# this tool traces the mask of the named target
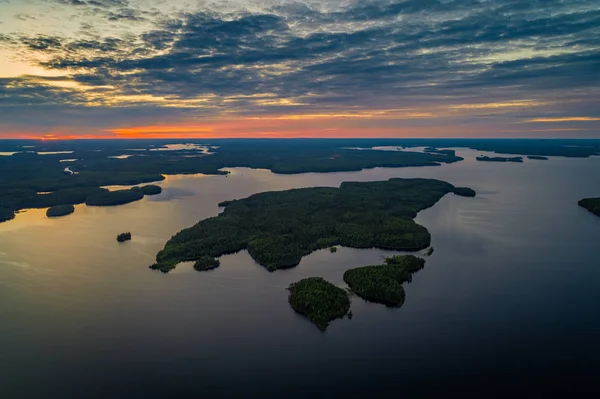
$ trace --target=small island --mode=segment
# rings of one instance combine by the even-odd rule
[[[117,241],[121,243],[122,242],[128,241],[131,240],[132,236],[130,232],[125,232],[127,233],[122,233],[117,236]]]
[[[330,252],[332,253],[336,253],[337,251],[337,247],[333,246],[334,247],[330,247]]]
[[[350,304],[349,294],[344,290],[319,277],[310,277],[291,284],[288,288],[290,292],[288,302],[295,311],[305,316],[321,330],[325,331],[331,321],[349,314]]]
[[[466,188],[457,188],[449,183],[432,179],[410,179],[394,178],[386,181],[364,182],[343,182],[339,188],[327,187],[304,188],[256,194],[244,199],[222,202],[219,206],[226,208],[217,216],[206,219],[174,235],[157,255],[156,262],[149,268],[167,273],[180,262],[194,261],[208,257],[214,258],[247,249],[253,259],[270,271],[297,266],[303,257],[317,250],[339,246],[355,248],[376,248],[403,251],[419,251],[430,247],[430,235],[426,228],[413,222],[418,212],[432,206],[445,195],[449,193],[472,196],[475,192]]]
[[[548,160],[549,158],[545,156],[531,155],[527,156],[527,158],[531,160]]]
[[[579,201],[578,205],[586,209],[594,214],[598,216],[600,216],[600,198],[586,198]]]
[[[197,260],[194,264],[194,269],[198,271],[203,271],[210,270],[216,268],[220,265],[220,261],[219,260],[212,257],[206,256],[204,256]]]
[[[480,156],[476,157],[477,162],[478,161],[487,162],[511,162],[522,163],[524,158],[520,157],[493,157],[483,156]]]
[[[48,209],[46,213],[47,217],[59,217],[68,215],[73,213],[75,210],[74,206],[69,204],[64,204],[60,205],[56,205],[49,208]]]
[[[391,307],[398,307],[402,305],[405,299],[405,292],[402,286],[403,282],[409,282],[412,278],[412,274],[424,267],[425,261],[421,258],[416,257],[412,255],[406,255],[402,256],[393,256],[385,259],[385,265],[366,266],[348,270],[344,274],[343,278],[354,293],[366,300],[384,304]]]

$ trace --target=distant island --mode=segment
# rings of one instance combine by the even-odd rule
[[[130,232],[125,232],[127,233],[122,233],[117,236],[117,241],[119,242],[123,242],[131,240],[132,236]]]
[[[310,277],[291,284],[288,289],[290,293],[288,298],[288,302],[295,311],[305,316],[311,321],[320,329],[324,331],[332,320],[343,317],[349,313],[350,303],[348,292],[319,277]]]
[[[476,157],[477,162],[478,161],[487,162],[514,162],[519,163],[523,162],[523,158],[521,157],[493,157],[483,156],[480,156]]]
[[[254,260],[271,271],[297,266],[302,257],[316,250],[339,245],[356,248],[377,248],[394,250],[417,251],[430,247],[430,235],[426,228],[417,224],[413,220],[419,211],[432,206],[447,193],[472,196],[471,192],[463,188],[457,190],[451,183],[430,179],[407,179],[396,178],[385,181],[373,182],[343,182],[339,188],[319,187],[260,193],[244,199],[224,202],[218,205],[226,208],[217,216],[203,220],[194,226],[183,230],[172,237],[157,255],[155,263],[149,267],[167,273],[183,261],[194,261],[208,257],[214,258],[246,249]]]
[[[411,281],[413,274],[424,267],[425,260],[412,255],[398,255],[387,257],[382,265],[365,266],[347,270],[342,277],[348,285],[351,292],[368,301],[383,304],[390,307],[399,307],[404,303],[405,293],[402,283]],[[346,316],[352,319],[351,305],[347,291],[342,289],[319,277],[309,277],[292,284],[288,288],[290,292],[288,302],[295,311],[304,315],[320,329],[324,332],[331,321]]]
[[[69,204],[63,204],[61,205],[56,205],[49,208],[46,213],[47,217],[59,217],[68,215],[73,213],[75,210],[74,206]]]
[[[579,206],[583,207],[584,208],[598,216],[600,216],[600,198],[586,198],[584,199],[583,199],[578,202]]]
[[[531,160],[548,160],[549,158],[545,156],[530,155],[526,157]]]

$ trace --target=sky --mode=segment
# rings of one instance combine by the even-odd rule
[[[222,1],[108,0],[0,0],[0,138],[142,138],[297,137],[600,137],[600,0],[229,0]]]

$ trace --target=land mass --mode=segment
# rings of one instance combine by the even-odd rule
[[[413,274],[424,267],[425,260],[411,255],[398,255],[386,258],[383,265],[365,266],[347,270],[342,277],[350,288],[351,292],[368,301],[384,304],[391,307],[399,307],[404,303],[405,293],[402,283],[411,281]],[[352,319],[351,305],[347,291],[340,288],[319,277],[309,277],[292,284],[289,286],[290,293],[288,301],[292,308],[297,312],[304,315],[324,332],[331,321],[346,315]]]
[[[295,311],[305,316],[311,321],[320,329],[324,331],[332,320],[343,317],[349,312],[350,306],[350,301],[348,293],[344,290],[319,277],[310,277],[291,284],[288,289],[290,293],[288,298],[288,302]]]
[[[586,198],[584,199],[583,199],[578,202],[579,206],[583,207],[584,208],[598,216],[600,216],[600,198]]]
[[[402,284],[411,280],[413,273],[423,268],[425,263],[424,259],[409,255],[403,256],[394,256],[385,259],[385,264],[381,265],[366,266],[348,270],[344,273],[344,280],[354,293],[367,300],[383,304],[394,307],[398,307],[402,305],[405,298],[405,294]]]
[[[105,186],[114,185],[136,185],[164,180],[164,174],[197,174],[226,175],[225,167],[245,167],[267,169],[275,173],[289,173],[354,171],[377,167],[434,166],[463,160],[453,150],[440,148],[469,148],[506,154],[545,156],[587,157],[600,154],[600,141],[581,139],[528,140],[504,139],[250,139],[172,140],[139,140],[62,140],[41,142],[36,140],[0,140],[0,152],[15,153],[9,156],[0,156],[0,222],[12,219],[16,211],[27,208],[46,208],[56,205],[85,203],[88,196]],[[359,151],[350,148],[371,148],[394,145],[399,148],[427,147],[424,152],[410,151]],[[205,146],[205,151],[189,149],[190,145]],[[168,148],[168,144],[177,145],[186,143],[175,151]]]
[[[56,205],[49,208],[46,213],[47,217],[58,217],[65,216],[71,214],[75,211],[74,206],[69,204],[63,204],[61,205]]]
[[[523,162],[523,158],[521,157],[493,157],[483,156],[480,156],[476,157],[477,162],[478,161],[487,162],[514,162],[519,163]]]
[[[430,246],[430,235],[426,228],[413,222],[418,212],[432,206],[447,193],[455,192],[459,195],[472,194],[464,189],[457,190],[451,183],[430,179],[407,179],[395,178],[387,181],[371,182],[343,182],[339,188],[323,187],[295,189],[283,191],[259,193],[244,199],[223,202],[218,205],[226,208],[217,216],[203,220],[194,226],[183,230],[172,237],[157,255],[155,263],[150,268],[167,273],[181,261],[194,261],[207,257],[214,258],[246,249],[254,260],[271,271],[297,266],[302,257],[316,250],[339,245],[356,248],[377,248],[393,250],[418,251]]]

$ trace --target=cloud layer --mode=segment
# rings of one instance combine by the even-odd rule
[[[600,4],[595,0],[489,0],[251,1],[199,2],[195,5],[126,0],[40,0],[33,2],[0,1],[0,53],[8,59],[0,76],[0,129],[7,134],[67,129],[88,129],[92,134],[125,125],[195,123],[226,118],[280,118],[284,116],[332,116],[321,128],[339,128],[335,115],[365,116],[361,129],[386,129],[386,135],[411,130],[425,135],[428,127],[454,126],[457,131],[489,129],[489,133],[541,131],[536,119],[553,120],[562,127],[594,136],[600,115]]]

